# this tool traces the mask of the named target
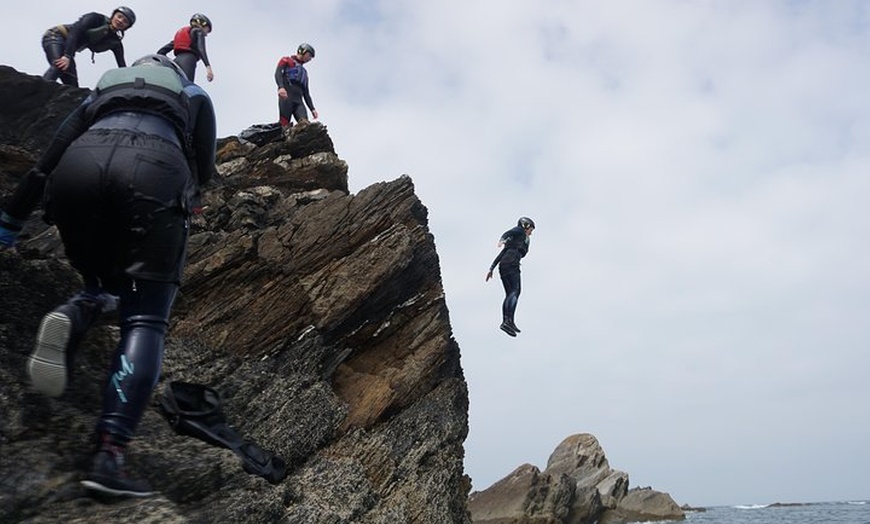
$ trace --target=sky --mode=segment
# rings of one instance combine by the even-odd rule
[[[459,344],[471,402],[465,464],[475,490],[485,489],[526,462],[542,469],[562,439],[581,432],[596,435],[613,468],[629,473],[631,486],[650,486],[692,506],[870,499],[870,205],[870,61],[870,3],[861,0],[813,1],[737,0],[441,0],[437,2],[358,0],[193,2],[186,0],[129,1],[139,18],[124,40],[128,62],[159,48],[197,11],[209,15],[215,27],[206,43],[216,79],[208,84],[201,64],[196,78],[215,102],[220,136],[235,135],[252,124],[278,121],[274,65],[303,41],[314,45],[317,57],[308,65],[313,99],[340,157],[348,162],[350,192],[408,173],[429,213],[455,338]],[[46,28],[92,11],[110,13],[115,3],[43,0],[5,5],[0,22],[0,63],[40,76],[47,66],[39,41]],[[499,238],[522,215],[537,222],[526,259],[516,322],[523,332],[514,340],[498,330],[504,293],[498,280],[483,281]],[[82,84],[90,87],[114,61],[111,53],[76,55]]]

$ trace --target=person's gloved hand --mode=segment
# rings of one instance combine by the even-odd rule
[[[3,211],[0,215],[0,248],[9,248],[13,247],[22,228],[24,221],[19,219],[14,218]]]
[[[0,226],[0,248],[9,248],[13,247],[15,243],[20,232],[20,228],[19,230],[10,229],[1,225]]]

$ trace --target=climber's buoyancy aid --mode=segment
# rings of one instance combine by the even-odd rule
[[[94,90],[95,97],[86,110],[86,115],[92,123],[109,114],[120,111],[128,111],[141,112],[158,115],[170,121],[175,127],[183,144],[189,144],[190,130],[189,100],[184,90],[184,86],[177,73],[170,68],[166,67],[148,65],[112,69],[103,74]]]

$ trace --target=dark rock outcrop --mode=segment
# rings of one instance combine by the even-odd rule
[[[31,218],[17,250],[0,252],[0,522],[185,522],[431,524],[470,522],[466,507],[470,482],[463,472],[463,443],[467,433],[468,393],[450,326],[433,238],[427,227],[427,210],[416,196],[409,176],[373,185],[352,196],[347,190],[347,166],[337,156],[324,126],[313,124],[295,127],[289,138],[250,133],[220,141],[218,182],[204,192],[205,212],[192,223],[187,270],[168,337],[161,382],[183,380],[207,384],[221,391],[227,415],[239,433],[282,455],[290,465],[288,477],[278,486],[243,471],[233,453],[175,434],[155,410],[147,411],[129,454],[130,465],[160,489],[160,497],[104,504],[89,499],[77,482],[91,452],[90,435],[99,410],[108,360],[117,339],[116,328],[108,324],[93,329],[85,339],[67,392],[60,399],[47,399],[30,390],[23,370],[41,317],[78,288],[79,280],[64,258],[56,230]],[[85,93],[0,67],[0,196],[4,197],[43,149],[57,125]]]
[[[475,524],[617,524],[640,521],[681,520],[686,516],[669,495],[646,488],[629,490],[629,479],[626,473],[611,469],[604,453],[596,438],[589,434],[577,434],[565,439],[550,456],[547,467],[543,472],[531,465],[523,465],[506,477],[485,490],[471,493],[468,506]]]

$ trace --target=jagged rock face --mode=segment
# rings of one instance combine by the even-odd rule
[[[51,140],[58,125],[87,95],[89,91],[85,89],[72,88],[55,83],[41,81],[39,77],[21,74],[11,67],[0,65],[0,108],[0,144],[20,147],[32,152],[41,151]]]
[[[0,65],[0,129],[0,191],[5,195],[13,190],[15,181],[22,174],[32,167],[36,159],[36,153],[48,145],[58,125],[87,95],[87,90],[66,87],[56,83],[43,82],[37,77],[24,75],[7,66]]]
[[[160,497],[107,504],[91,502],[77,483],[91,453],[91,434],[99,409],[108,360],[117,340],[117,329],[110,324],[94,328],[84,340],[67,393],[58,399],[46,399],[31,390],[23,373],[41,316],[66,299],[80,284],[64,258],[56,231],[31,218],[16,252],[0,252],[0,522],[87,522],[414,523],[469,523],[466,505],[470,482],[463,472],[463,443],[467,433],[468,396],[441,286],[439,262],[427,224],[427,212],[408,177],[374,185],[353,196],[347,192],[347,166],[336,156],[325,127],[315,124],[295,128],[287,141],[278,135],[252,141],[231,137],[220,141],[218,182],[204,192],[205,212],[193,220],[185,277],[168,336],[161,382],[180,380],[207,384],[221,391],[228,419],[240,434],[283,456],[290,465],[288,477],[278,486],[244,472],[232,453],[174,433],[154,409],[146,412],[128,457],[129,464],[160,490]],[[7,143],[21,167],[9,168],[0,148],[1,197],[46,143],[28,139]],[[59,106],[30,114],[29,120],[59,123],[66,97],[78,103],[79,91],[51,84],[62,96],[46,96],[43,102]],[[19,90],[0,82],[8,99],[47,89],[38,77],[13,76]],[[0,137],[12,136],[8,118],[0,121]]]
[[[469,508],[472,514],[473,522],[489,524],[554,524],[579,521],[567,519],[572,518],[572,503],[575,498],[575,485],[568,476],[559,474],[553,475],[543,473],[535,466],[525,464],[483,492],[476,492],[471,495],[469,501]]]
[[[598,524],[622,524],[641,521],[670,520],[675,520],[677,515],[684,515],[680,519],[685,518],[683,509],[677,506],[675,502],[668,494],[659,492],[648,488],[636,488],[629,491],[625,497],[621,498],[615,508],[606,510]]]
[[[611,470],[603,449],[592,434],[576,434],[564,439],[550,456],[547,468],[542,472],[533,466],[525,465],[485,490],[471,494],[468,505],[474,524],[591,524],[598,523],[619,524],[627,522],[663,520],[681,520],[685,518],[684,513],[668,495],[651,490],[628,490],[629,481],[627,473]]]

